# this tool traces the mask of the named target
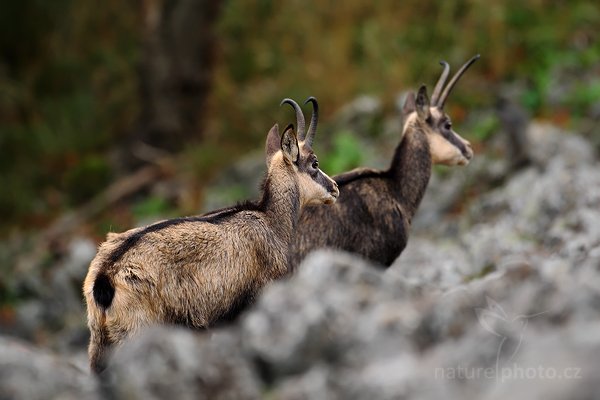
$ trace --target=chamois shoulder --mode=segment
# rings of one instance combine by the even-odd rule
[[[347,184],[360,179],[369,178],[376,178],[385,176],[385,172],[376,169],[366,168],[357,168],[350,171],[334,176],[333,178],[338,185],[342,185]]]

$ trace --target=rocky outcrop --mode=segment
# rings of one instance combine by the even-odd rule
[[[59,357],[39,348],[34,347],[20,340],[5,336],[0,336],[0,399],[25,399],[38,400],[54,399],[77,400],[91,400],[100,399],[96,382],[87,371],[82,370],[72,363],[67,361],[65,357]]]
[[[163,398],[171,395],[180,398],[257,398],[267,396],[274,399],[319,398],[335,399],[454,398],[520,398],[524,392],[533,397],[556,398],[582,398],[600,389],[595,375],[600,366],[595,354],[600,350],[600,311],[597,306],[600,296],[600,278],[595,268],[575,267],[570,275],[547,275],[530,265],[513,265],[478,279],[444,290],[384,273],[347,254],[318,252],[308,258],[296,276],[269,287],[254,308],[235,325],[213,333],[196,334],[191,332],[165,328],[150,331],[126,346],[114,356],[109,383],[110,393],[117,398]]]
[[[127,344],[115,354],[110,368],[103,373],[104,395],[116,399],[241,399],[255,399],[260,397],[260,382],[250,360],[246,359],[241,351],[239,336],[230,332],[219,331],[200,335],[180,328],[155,327],[145,332],[138,339]]]
[[[308,258],[293,278],[269,286],[254,307],[234,325],[214,334],[176,333],[189,336],[192,351],[170,351],[164,362],[178,353],[183,358],[168,365],[181,365],[189,354],[202,354],[215,370],[214,380],[227,381],[241,393],[285,399],[487,398],[492,399],[512,397],[587,398],[600,390],[595,376],[600,366],[593,355],[600,349],[600,312],[597,305],[600,300],[600,232],[600,177],[597,164],[585,141],[544,126],[530,126],[530,141],[534,143],[533,162],[484,195],[471,200],[459,218],[441,218],[429,228],[425,222],[416,228],[405,254],[384,273],[352,255],[319,251]],[[460,180],[432,182],[432,195],[450,190],[443,185],[453,185],[458,194],[468,192],[478,173],[475,168],[472,178],[467,173]],[[124,352],[115,358],[116,370],[123,371],[136,363],[137,356]],[[200,365],[181,375],[171,376],[175,387],[189,387],[189,374],[202,374]],[[148,384],[156,381],[156,375],[140,366],[139,373]],[[163,332],[154,338],[170,343],[175,332]],[[142,355],[153,352],[139,340],[137,354]],[[202,393],[214,384],[204,379],[207,388],[195,386]]]
[[[493,399],[516,398],[593,398],[599,392],[600,310],[600,185],[599,165],[586,141],[547,126],[533,124],[529,129],[529,142],[533,144],[530,165],[509,173],[509,164],[487,160],[442,179],[434,179],[418,216],[406,251],[386,272],[353,255],[324,251],[311,253],[293,277],[267,286],[255,305],[233,324],[207,332],[195,332],[173,327],[153,327],[115,351],[109,367],[99,381],[46,353],[0,339],[0,397],[20,397],[33,393],[25,382],[35,380],[48,386],[50,397],[138,399],[145,398],[276,399],[428,399],[451,398]],[[490,187],[483,195],[469,196],[483,183]],[[458,199],[462,199],[460,212],[452,213]],[[483,181],[485,177],[495,176],[492,183]]]

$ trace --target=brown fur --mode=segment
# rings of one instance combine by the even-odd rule
[[[326,247],[357,253],[384,266],[389,266],[401,253],[407,244],[411,221],[420,204],[430,178],[432,164],[466,165],[473,156],[470,144],[451,129],[450,117],[442,110],[443,102],[437,103],[442,88],[448,73],[447,68],[436,86],[436,103],[430,106],[424,85],[420,90],[416,99],[412,93],[408,96],[404,109],[405,124],[401,141],[396,150],[390,168],[384,171],[361,168],[334,177],[339,186],[340,198],[332,207],[310,206],[303,210],[290,253],[290,264],[295,268],[311,250]],[[467,67],[463,66],[451,83],[452,87]],[[445,102],[449,89],[441,96]],[[478,56],[464,65],[469,66]]]
[[[333,203],[339,193],[335,182],[319,170],[312,167],[316,158],[310,147],[297,141],[293,131],[287,129],[280,142],[276,125],[269,134],[267,141],[267,156],[268,168],[261,201],[221,210],[198,217],[191,217],[165,221],[143,228],[138,228],[119,234],[109,234],[90,266],[83,288],[88,310],[88,323],[91,334],[89,349],[91,368],[97,372],[104,369],[108,350],[147,325],[157,323],[181,324],[197,329],[202,329],[231,318],[253,300],[263,285],[288,273],[287,253],[298,219],[301,208],[310,203]]]

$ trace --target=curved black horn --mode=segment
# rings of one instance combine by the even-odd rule
[[[315,97],[311,96],[303,103],[306,104],[310,101],[312,103],[313,111],[310,124],[306,136],[305,140],[309,146],[311,146],[315,135],[318,122],[318,103]]]
[[[477,54],[464,64],[460,69],[453,77],[444,90],[437,104],[438,108],[443,108],[445,102],[447,98],[454,86],[465,71],[476,61],[481,57]]]
[[[443,71],[436,85],[432,94],[431,101],[431,106],[436,106],[445,83],[448,77],[450,70],[449,64],[445,61],[440,61],[440,65],[444,67]]]
[[[284,98],[280,104],[280,106],[286,103],[290,105],[294,108],[296,114],[297,124],[297,136],[300,141],[305,140],[305,121],[303,113],[300,107],[294,100],[288,98]]]

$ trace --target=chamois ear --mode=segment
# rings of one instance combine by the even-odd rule
[[[299,148],[297,138],[294,132],[292,123],[286,129],[283,134],[281,138],[281,149],[285,158],[292,163],[297,163],[299,156]]]
[[[280,150],[280,136],[279,131],[278,124],[275,124],[270,130],[268,134],[265,147],[266,155],[266,160],[267,166],[269,166],[272,158],[275,153]]]
[[[416,109],[419,119],[426,121],[430,118],[429,100],[427,94],[426,86],[422,85],[419,89],[416,100],[415,105],[416,105]]]
[[[410,114],[415,111],[416,111],[415,96],[414,92],[410,91],[407,95],[402,109],[402,114],[404,118],[405,118]]]

